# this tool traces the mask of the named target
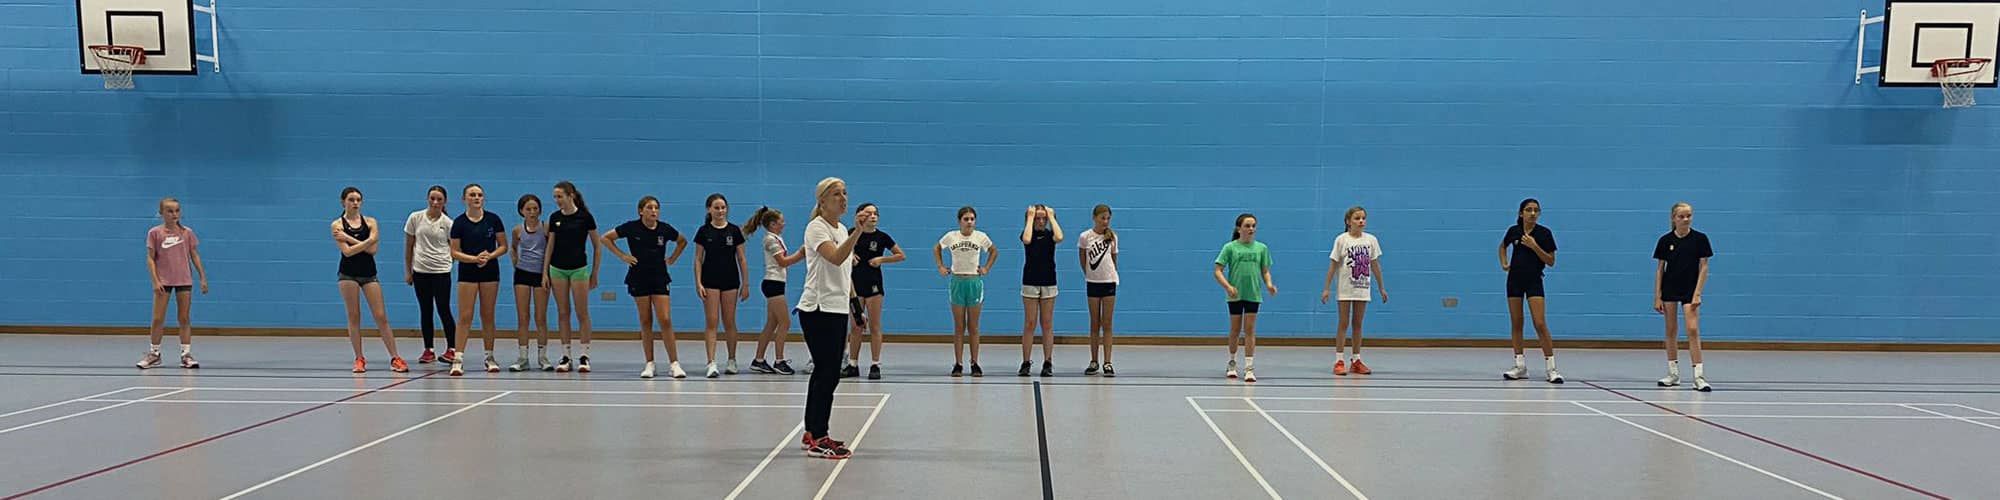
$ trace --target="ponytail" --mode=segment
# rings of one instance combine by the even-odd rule
[[[741,229],[745,237],[752,235],[759,229],[769,229],[765,227],[783,214],[780,211],[772,209],[767,206],[760,206],[751,216],[746,222]]]
[[[588,215],[589,211],[583,197],[574,184],[570,181],[566,180],[556,183],[554,187],[562,190],[567,193],[572,200],[573,204],[577,207],[578,211]]]

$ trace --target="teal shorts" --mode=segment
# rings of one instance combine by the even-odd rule
[[[979,306],[983,304],[984,289],[983,278],[975,276],[954,276],[950,278],[949,287],[950,303],[954,306]]]

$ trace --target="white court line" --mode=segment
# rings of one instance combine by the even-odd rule
[[[1194,397],[1186,397],[1187,400],[1201,418],[1221,440],[1226,447],[1253,478],[1273,500],[1278,500],[1282,498],[1248,460],[1212,419],[1208,414],[1196,401]]]
[[[259,404],[282,405],[319,405],[323,404],[342,405],[377,406],[461,406],[468,403],[460,402],[389,401],[321,401],[287,400],[127,400],[93,399],[87,402],[111,402],[134,403],[140,402],[160,404],[175,403],[202,404]],[[798,408],[798,404],[780,405],[719,404],[633,403],[549,403],[520,402],[516,403],[492,403],[484,406],[505,407],[623,408],[691,408],[714,409],[777,409]],[[873,405],[835,405],[833,409],[873,409]]]
[[[1911,405],[1902,405],[1905,407],[1914,410],[1976,425],[1993,429],[2000,430],[2000,426],[1974,420],[1967,418],[1950,415],[1925,409]]]
[[[269,480],[225,497],[221,500],[233,500],[273,484],[366,449],[378,444],[456,415],[509,395],[508,391],[498,394],[485,399],[396,432],[333,456]]]
[[[0,418],[4,418],[54,407],[79,402],[85,402],[95,398],[135,390],[134,386],[107,392],[44,405],[26,409],[0,414]]]
[[[1841,500],[1839,497],[1788,478],[1708,449],[1657,430],[1636,423],[1619,416],[1611,414],[1579,402],[1573,402],[1575,405],[1626,424],[1719,458],[1817,494],[1830,499]]]
[[[800,422],[787,434],[781,440],[753,470],[726,496],[724,500],[735,500],[774,459],[787,447],[799,443],[802,436],[804,423]]]
[[[1595,417],[1600,415],[1596,413],[1566,412],[1505,412],[1459,411],[1393,410],[1303,410],[1280,409],[1264,411],[1275,414],[1363,414],[1408,415],[1477,416],[1531,416],[1540,417],[1563,416],[1580,416]],[[2000,417],[1960,417],[1946,416],[1940,417],[1905,415],[1781,415],[1759,414],[1685,414],[1690,417],[1719,418],[1811,419],[1895,420],[1986,419],[2000,419]],[[1615,414],[1616,416],[1632,418],[1682,418],[1681,414],[1657,413],[1641,414]],[[1252,409],[1204,409],[1212,413],[1259,413]]]
[[[701,392],[679,391],[600,391],[578,390],[497,390],[459,389],[415,389],[395,388],[376,391],[376,393],[433,393],[456,394],[492,394],[505,392],[518,395],[535,394],[667,395],[710,396],[773,396],[804,397],[807,393],[779,392]],[[351,393],[357,390],[352,388],[287,388],[265,387],[133,387],[126,390],[140,389],[163,390],[185,389],[204,391],[270,392],[330,392]],[[884,397],[888,394],[876,393],[837,393],[835,397],[844,396],[857,396]]]
[[[1288,397],[1258,396],[1251,399],[1275,401],[1349,401],[1368,402],[1372,401],[1391,402],[1451,402],[1474,403],[1537,403],[1560,404],[1580,403],[1597,404],[1646,404],[1642,402],[1624,399],[1616,400],[1572,400],[1550,399],[1528,400],[1512,399],[1420,398],[1376,398],[1354,397]],[[1921,403],[1858,402],[1810,402],[1700,401],[1656,400],[1651,403],[1668,404],[1738,405],[1801,406],[1899,406],[1905,404],[1925,404]],[[1244,398],[1240,396],[1188,396],[1195,399],[1236,400]]]
[[[146,400],[174,395],[190,390],[184,388],[129,402],[120,403],[61,416],[1,430],[0,434],[4,434],[19,430],[30,428],[67,419],[108,410],[133,404]]]
[[[1954,406],[1965,409],[1998,417],[2000,417],[2000,413],[1995,412],[1960,404],[1950,404],[1950,406]]]
[[[888,396],[884,395],[878,402],[874,410],[854,438],[848,445],[850,452],[857,449],[888,400]],[[841,460],[835,466],[812,500],[823,500],[829,491],[835,480],[851,459]]]
[[[1360,492],[1356,487],[1329,465],[1319,456],[1299,440],[1288,429],[1281,425],[1278,421],[1249,398],[1242,398],[1258,413],[1278,430],[1299,449],[1307,454],[1319,467],[1333,478],[1358,500],[1367,500],[1367,496]]]

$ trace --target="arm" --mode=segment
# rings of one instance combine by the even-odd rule
[[[518,226],[509,232],[511,241],[511,246],[515,246],[519,245],[520,235],[522,228]],[[520,255],[515,253],[510,260],[510,262],[514,267],[518,268],[520,264]]]
[[[146,261],[149,273],[152,289],[157,293],[161,291],[160,280],[157,273],[156,250],[149,240],[147,247],[146,254]]]
[[[1498,259],[1503,272],[1510,271],[1509,257],[1508,250],[1509,244],[1506,242],[1502,242],[1499,247]]]
[[[831,239],[820,242],[814,250],[829,264],[837,266],[852,258],[854,248],[860,238],[851,235],[841,243],[836,245]]]
[[[943,250],[943,245],[940,243],[933,246],[934,256],[937,263],[940,276],[945,276],[949,275],[949,269],[942,254]]]
[[[1052,208],[1047,211],[1053,233],[1052,238],[1054,243],[1062,243],[1065,239],[1065,234],[1062,228],[1056,218],[1055,212]]]
[[[605,240],[599,240],[600,233],[594,228],[588,234],[589,239],[593,246],[591,260],[594,265],[590,266],[589,287],[587,288],[594,290],[597,286],[599,274],[602,267],[602,255],[605,248],[609,246],[607,242],[611,238],[605,238]],[[616,233],[614,229],[611,233]]]
[[[592,234],[593,241],[597,241],[599,249],[609,249],[615,256],[619,260],[629,266],[636,263],[637,259],[621,250],[613,243],[619,236],[616,229],[601,235]],[[596,271],[593,267],[592,274],[595,275]]]
[[[1552,267],[1555,265],[1555,257],[1552,253],[1545,251],[1538,245],[1531,245],[1530,248],[1545,265]]]
[[[546,234],[547,244],[544,249],[544,266],[541,270],[543,278],[543,288],[548,289],[553,289],[553,275],[551,274],[553,257],[556,253],[557,239],[554,234],[553,228],[553,224],[545,228]]]
[[[511,248],[506,234],[495,234],[495,242],[496,248],[489,254],[487,260],[489,261],[497,259],[510,253]]]
[[[1376,288],[1384,303],[1388,302],[1388,295],[1386,291],[1386,282],[1383,274],[1380,257],[1378,256],[1371,261],[1372,273],[1376,280]]]
[[[1330,300],[1330,294],[1336,274],[1340,266],[1340,260],[1330,258],[1328,268],[1325,277],[1325,283],[1320,300],[1323,305]]]
[[[478,263],[482,257],[477,255],[467,254],[462,251],[462,239],[453,237],[450,241],[450,252],[453,259],[459,262],[466,263]]]
[[[362,243],[365,252],[372,255],[379,251],[380,239],[382,232],[378,221],[372,217],[364,217],[364,223],[371,227],[377,228],[370,233],[370,238]]]
[[[1699,272],[1697,282],[1692,300],[1692,305],[1699,306],[1701,302],[1702,293],[1709,273],[1709,258],[1703,258],[1700,262]],[[197,259],[197,268],[199,263]]]
[[[987,258],[984,266],[978,270],[978,274],[981,276],[988,274],[997,260],[998,250],[997,246],[989,246],[987,250]]]
[[[748,283],[747,263],[745,257],[744,245],[736,245],[736,271],[739,275],[739,283]],[[746,292],[738,292],[739,303],[747,301],[751,294]]]
[[[405,236],[405,252],[403,253],[405,266],[405,280],[406,284],[413,284],[413,261],[416,242],[416,236],[406,231]]]
[[[363,251],[363,243],[355,240],[343,233],[340,229],[338,219],[332,225],[333,237],[337,248],[342,256],[346,257],[354,255]],[[149,253],[149,264],[151,261]]]
[[[1080,269],[1088,272],[1088,249],[1084,247],[1080,246],[1078,247],[1079,265]]]
[[[804,260],[806,252],[806,248],[800,248],[788,255],[781,253],[777,255],[776,260],[778,264],[783,267],[788,267]]]
[[[1026,219],[1023,230],[1020,236],[1020,240],[1024,245],[1031,242],[1033,226],[1033,220],[1037,211],[1035,207],[1031,206],[1027,211]]]
[[[874,258],[873,266],[879,267],[883,264],[897,263],[906,260],[906,255],[899,245],[893,245],[890,249],[890,254]]]
[[[1656,260],[1654,277],[1653,298],[1653,309],[1658,313],[1665,314],[1665,307],[1660,294],[1660,286],[1663,280],[1663,275],[1667,264],[1665,260]]]
[[[1277,290],[1273,282],[1269,265],[1267,263],[1262,270],[1262,279],[1269,294],[1273,295],[1277,295]]]
[[[706,246],[698,245],[696,248],[696,260],[693,265],[694,275],[696,276],[698,297],[705,299],[707,298],[707,288],[699,285],[703,274],[706,250]],[[668,260],[670,266],[676,258],[670,257]],[[680,250],[678,247],[674,253],[674,256],[678,256]]]
[[[689,246],[689,242],[683,235],[677,237],[675,250],[667,257],[666,263],[670,266],[676,263],[685,250]],[[696,265],[700,266],[700,260],[698,259]],[[699,276],[699,268],[697,268],[697,276]],[[698,252],[703,250],[698,249]]]
[[[1235,299],[1239,292],[1228,282],[1224,274],[1224,265],[1220,263],[1216,263],[1214,269],[1213,276],[1216,282],[1222,286],[1227,293],[1230,299]]]
[[[193,268],[199,279],[202,293],[204,294],[208,293],[208,285],[206,279],[205,267],[199,253],[198,246],[190,249],[190,255],[193,264]]]

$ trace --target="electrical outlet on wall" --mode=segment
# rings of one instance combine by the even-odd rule
[[[1459,299],[1457,297],[1447,296],[1442,299],[1442,306],[1446,308],[1456,308],[1459,303]]]
[[[606,291],[601,293],[602,300],[607,302],[611,302],[616,300],[616,295],[614,292]]]

